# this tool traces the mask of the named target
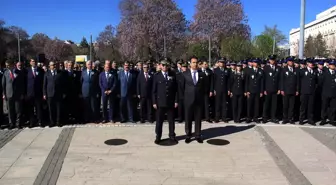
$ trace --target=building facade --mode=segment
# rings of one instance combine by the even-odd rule
[[[326,42],[328,50],[332,51],[336,50],[336,6],[333,7],[317,15],[316,16],[316,20],[313,21],[305,25],[305,41],[309,36],[316,37],[320,32]],[[291,29],[289,39],[290,49],[290,55],[294,56],[298,56],[299,52],[300,27],[295,29]]]

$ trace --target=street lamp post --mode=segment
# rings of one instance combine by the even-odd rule
[[[304,39],[305,23],[305,8],[306,0],[301,0],[301,12],[300,29],[300,35],[299,52],[299,58],[302,59],[303,59],[304,55],[304,45],[305,39]]]
[[[209,34],[208,44],[208,48],[209,52],[208,50],[209,54],[209,64],[211,68],[211,37]]]
[[[275,40],[275,36],[273,36],[273,56],[275,52],[275,44],[276,46]]]
[[[90,35],[90,59],[93,63],[92,59],[93,61],[92,56],[92,35]]]
[[[164,57],[167,58],[166,45],[166,38],[164,34]]]
[[[20,37],[19,33],[17,33],[18,45],[18,61],[21,62],[21,55],[20,42]]]

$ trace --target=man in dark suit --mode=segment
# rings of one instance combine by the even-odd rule
[[[264,75],[262,69],[258,68],[260,61],[259,59],[253,59],[252,62],[253,62],[253,66],[250,70],[246,76],[245,88],[247,99],[247,118],[245,122],[250,123],[253,117],[253,122],[258,123],[259,123],[258,116],[259,118],[259,107],[260,99],[263,95],[264,89]],[[253,115],[252,117],[252,113],[253,111]]]
[[[335,125],[336,125],[335,119],[336,105],[336,73],[335,68],[336,60],[331,60],[329,63],[329,69],[326,69],[323,73],[321,85],[322,85],[322,98],[321,121],[320,125],[325,125],[327,122],[328,114],[329,116],[330,124]]]
[[[197,57],[192,57],[190,61],[190,69],[183,73],[184,79],[183,77],[182,87],[184,96],[185,114],[185,131],[187,137],[185,141],[187,143],[191,143],[192,131],[192,121],[195,120],[195,139],[200,143],[204,143],[201,134],[201,124],[204,106],[204,96],[209,94],[206,94],[206,83],[209,83],[206,78],[206,74],[201,71],[199,71],[197,67],[198,61]]]
[[[42,108],[43,94],[43,89],[44,71],[43,69],[36,66],[36,63],[34,59],[31,59],[30,62],[31,68],[30,66],[27,70],[27,105],[29,110],[28,112],[30,120],[30,127],[33,127],[35,122],[34,115],[34,108],[36,111],[37,120],[38,126],[44,127],[43,118]]]
[[[110,121],[110,122],[115,123],[115,118],[113,113],[114,111],[114,105],[115,95],[117,80],[116,76],[115,76],[111,70],[111,62],[109,61],[105,61],[104,67],[104,71],[100,73],[99,78],[99,85],[101,90],[101,94],[103,106],[102,113],[103,111],[103,119],[104,117],[103,123],[106,123]],[[108,114],[107,107],[109,103],[109,112]]]
[[[151,122],[152,123],[153,122],[152,115],[152,97],[151,92],[152,94],[153,75],[151,75],[148,71],[148,65],[144,63],[142,71],[139,74],[137,78],[137,91],[138,97],[140,100],[140,119],[141,123],[144,123],[145,121],[145,115],[147,115],[147,121]]]
[[[15,128],[15,124],[17,128],[22,128],[23,121],[22,116],[23,107],[23,103],[26,93],[27,84],[26,78],[26,74],[22,67],[23,66],[22,62],[17,62],[16,67],[15,69],[13,63],[9,63],[9,67],[5,72],[2,79],[3,97],[3,98],[7,100],[8,107],[9,127],[11,129]]]
[[[279,68],[276,64],[276,55],[270,55],[269,58],[269,65],[264,66],[264,92],[265,98],[263,110],[263,123],[267,123],[270,114],[268,113],[271,113],[271,122],[276,123],[278,123],[278,120],[276,119],[278,96],[280,93],[280,81],[281,73]]]
[[[167,116],[169,127],[169,137],[171,142],[177,143],[175,131],[174,113],[174,109],[178,107],[178,86],[175,73],[169,70],[167,61],[163,60],[161,63],[161,71],[156,73],[154,77],[152,92],[152,96],[153,106],[157,111],[156,122],[156,129],[155,127],[156,136],[155,143],[158,144],[160,143],[162,135],[162,129],[165,113]]]
[[[92,122],[99,123],[99,109],[97,109],[100,99],[99,75],[98,71],[92,68],[92,63],[90,60],[86,62],[86,67],[87,68],[82,71],[81,79],[82,89],[82,96],[84,100],[84,105],[85,109],[84,114],[84,121],[87,123],[91,121]]]
[[[299,87],[300,87],[299,91],[301,95],[300,99],[301,101],[300,111],[300,115],[299,120],[300,120],[300,124],[303,124],[303,122],[307,115],[308,120],[308,124],[315,125],[314,118],[314,102],[316,89],[318,82],[317,72],[314,70],[313,61],[311,60],[307,60],[307,67],[302,69],[301,69],[298,82],[300,83]]]
[[[230,93],[228,89],[230,74],[229,70],[225,68],[225,59],[221,58],[218,62],[218,66],[220,66],[214,70],[213,77],[213,87],[215,98],[215,123],[218,123],[221,115],[221,117],[223,122],[227,122],[227,98]]]
[[[55,122],[57,127],[62,127],[62,106],[63,100],[65,97],[65,89],[66,85],[63,71],[59,70],[56,69],[55,64],[53,61],[49,62],[49,70],[45,73],[44,77],[43,92],[43,97],[46,101],[47,100],[49,111],[50,127],[51,127],[55,126]]]
[[[289,57],[285,60],[287,61],[287,66],[283,68],[281,76],[281,93],[283,97],[283,124],[285,124],[289,122],[293,125],[295,123],[294,119],[294,115],[295,97],[299,95],[299,88],[298,77],[299,73],[296,68],[294,68],[293,62],[294,58],[293,57]]]
[[[118,79],[120,86],[120,94],[120,118],[122,123],[126,122],[125,109],[127,106],[128,121],[134,123],[135,123],[134,118],[133,120],[134,101],[136,97],[136,76],[130,69],[130,63],[126,62],[124,64],[124,70],[120,71],[118,77],[120,78]]]
[[[66,113],[64,118],[70,122],[76,123],[80,123],[81,121],[80,115],[81,107],[80,94],[81,96],[81,85],[80,81],[81,77],[81,73],[80,71],[76,71],[73,69],[73,65],[74,66],[72,61],[67,61],[66,66],[66,70],[64,71],[66,86],[65,92],[66,96],[64,100],[64,102]]]

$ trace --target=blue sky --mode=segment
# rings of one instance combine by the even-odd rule
[[[92,33],[94,40],[101,30],[103,30],[106,25],[111,24],[115,26],[120,22],[120,14],[118,8],[119,0],[59,0],[55,1],[47,0],[1,0],[0,7],[1,5],[0,18],[5,20],[8,25],[14,25],[22,27],[31,35],[38,32],[43,32],[52,38],[57,37],[61,39],[68,39],[79,42],[83,36],[88,38]],[[299,27],[300,13],[300,0],[242,0],[244,7],[245,14],[247,15],[252,31],[253,36],[259,34],[263,31],[265,25],[271,26],[276,24],[281,31],[287,36],[291,28]],[[307,4],[306,23],[314,20],[316,15],[324,10],[336,5],[336,0],[306,0]],[[178,5],[182,10],[188,20],[192,20],[197,0],[176,0]]]

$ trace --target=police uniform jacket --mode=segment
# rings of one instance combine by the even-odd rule
[[[336,96],[336,72],[335,70],[334,74],[331,74],[330,70],[326,70],[323,74],[322,87],[322,97],[335,98]]]
[[[229,82],[228,84],[228,82],[230,77],[230,73],[228,69],[222,68],[224,69],[217,68],[215,69],[214,70],[213,78],[214,82],[214,91],[216,91],[216,93],[227,93],[228,89]]]
[[[267,91],[269,93],[276,93],[280,88],[280,80],[281,76],[280,67],[274,65],[274,69],[272,69],[271,65],[268,65],[264,67],[264,83],[265,91]]]
[[[245,90],[246,92],[255,93],[262,93],[264,90],[263,73],[262,69],[258,68],[257,68],[256,72],[253,68],[251,69],[250,69],[247,75],[245,83]]]
[[[298,73],[296,68],[292,67],[293,71],[292,72],[290,71],[288,66],[287,66],[283,68],[281,76],[281,91],[284,91],[286,95],[287,94],[294,95],[295,93],[299,91],[299,87],[298,78],[299,73]]]
[[[154,76],[153,82],[152,97],[153,104],[155,104],[159,107],[170,107],[170,108],[174,107],[174,104],[178,102],[178,87],[175,73],[171,72],[172,71],[167,71],[167,79],[164,78],[163,72],[159,71],[161,72],[157,72]]]
[[[231,91],[233,95],[243,95],[245,91],[245,87],[244,84],[245,80],[245,76],[244,72],[236,73],[238,72],[232,72],[232,76],[231,74],[230,79],[229,91]]]
[[[310,73],[308,69],[309,68],[304,68],[306,69],[301,69],[300,76],[299,74],[300,92],[301,94],[310,95],[314,94],[315,93],[318,82],[317,72],[314,70],[312,68]]]

